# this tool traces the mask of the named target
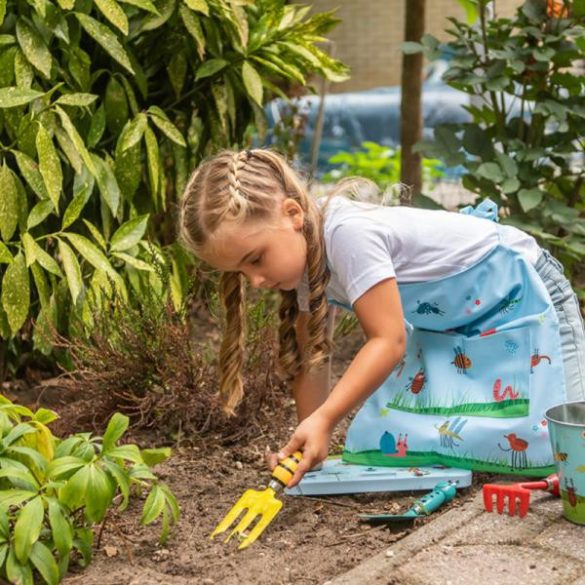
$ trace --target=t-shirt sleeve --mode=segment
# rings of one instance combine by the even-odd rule
[[[333,227],[326,236],[326,246],[330,268],[335,274],[340,285],[344,290],[351,305],[372,287],[386,279],[396,277],[389,247],[388,239],[381,226],[363,218],[348,218],[338,225]]]

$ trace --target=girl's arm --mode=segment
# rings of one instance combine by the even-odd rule
[[[381,282],[370,289],[354,303],[354,311],[367,337],[367,341],[357,354],[324,403],[299,425],[288,444],[279,453],[279,458],[287,456],[298,449],[303,450],[303,458],[289,484],[289,488],[297,484],[305,472],[327,456],[329,442],[334,426],[345,416],[368,397],[380,386],[403,356],[406,345],[406,334],[404,325],[402,308],[396,280],[392,278]]]
[[[292,394],[296,406],[297,418],[299,423],[308,417],[322,405],[328,397],[331,386],[331,358],[327,363],[317,370],[309,372],[303,370],[292,382]],[[310,313],[300,312],[295,325],[298,345],[302,356],[308,337],[308,324],[310,317]],[[327,323],[327,335],[332,341],[335,324],[336,308],[330,305]],[[267,448],[265,456],[267,466],[271,470],[278,464],[278,456]]]

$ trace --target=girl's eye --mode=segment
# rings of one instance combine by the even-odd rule
[[[262,255],[259,256],[249,262],[253,265],[257,265],[260,264],[262,257]]]

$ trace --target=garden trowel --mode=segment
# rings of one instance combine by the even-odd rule
[[[442,481],[437,483],[433,490],[418,500],[403,514],[398,515],[384,514],[360,514],[359,517],[361,521],[372,524],[412,523],[418,518],[425,517],[429,515],[444,504],[453,500],[456,494],[456,484],[449,481]]]
[[[235,533],[242,539],[238,549],[244,549],[255,541],[274,518],[282,507],[282,502],[275,497],[277,493],[284,489],[292,478],[302,457],[302,453],[297,451],[277,464],[272,473],[272,478],[267,488],[261,491],[249,489],[244,493],[225,517],[217,526],[209,537],[211,538],[226,531],[233,524],[245,510],[244,516],[226,538],[224,542],[228,542]],[[249,533],[245,532],[257,518],[258,521]]]

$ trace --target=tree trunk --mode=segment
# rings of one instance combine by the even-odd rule
[[[410,197],[418,195],[422,189],[422,158],[419,153],[415,153],[412,149],[415,143],[422,139],[423,120],[422,109],[423,53],[408,55],[403,55],[402,64],[401,95],[401,127],[400,131],[401,151],[401,183],[405,185],[407,194],[401,195],[401,203],[406,203]],[[420,42],[421,38],[424,33],[425,13],[425,0],[405,0],[405,41]]]

